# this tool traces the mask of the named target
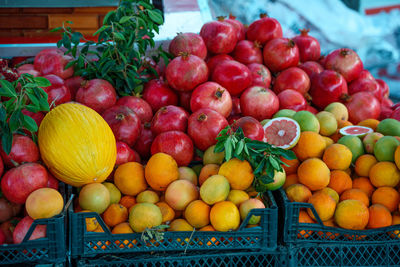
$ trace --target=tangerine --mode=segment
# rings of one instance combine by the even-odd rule
[[[147,182],[151,188],[157,191],[165,191],[170,183],[178,179],[179,175],[178,166],[176,162],[173,157],[167,154],[163,153],[157,153],[152,155],[146,165],[145,170],[145,178]]]

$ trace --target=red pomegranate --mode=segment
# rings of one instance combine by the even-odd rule
[[[13,238],[14,244],[19,244],[24,240],[25,236],[28,232],[34,221],[31,217],[27,216],[25,216],[16,226],[13,233]],[[28,240],[33,240],[42,238],[46,237],[46,225],[36,225],[35,229],[34,230]]]
[[[381,111],[378,119],[381,121],[382,120],[387,119],[385,118],[390,118],[392,116],[393,110],[391,108],[384,105],[381,105]]]
[[[396,120],[400,121],[400,108],[398,108],[394,110],[391,115],[390,118],[396,119]]]
[[[233,60],[233,59],[230,55],[224,54],[219,54],[210,58],[207,62],[208,70],[209,68],[209,73],[212,74],[216,66],[217,65],[222,62],[228,60]]]
[[[30,193],[40,188],[47,187],[48,179],[48,174],[46,169],[42,165],[35,163],[27,163],[11,169],[5,173],[1,181],[1,189],[4,195],[9,201],[20,204],[24,204],[26,200]]]
[[[245,89],[250,86],[252,82],[252,78],[250,70],[244,65],[234,60],[224,61],[217,65],[214,70],[212,74],[212,80],[219,84],[228,90],[231,95],[234,96],[238,95]]]
[[[326,56],[325,62],[325,66],[324,64],[325,69],[333,70],[339,72],[345,79],[348,82],[355,80],[363,69],[363,64],[356,52],[348,48],[342,48],[333,51]]]
[[[37,162],[39,159],[39,150],[37,146],[30,137],[18,134],[14,134],[13,137],[12,145],[10,154],[8,155],[5,153],[2,146],[0,148],[0,154],[4,162],[5,166],[10,167],[18,166],[20,164],[28,162]]]
[[[74,100],[76,96],[76,94],[78,90],[81,86],[81,85],[84,81],[84,79],[80,76],[74,76],[76,77],[72,77],[65,80],[65,85],[69,90],[71,95],[71,99]]]
[[[168,65],[166,69],[166,78],[170,86],[175,89],[179,91],[189,91],[193,90],[196,86],[208,80],[208,68],[205,62],[200,58],[194,55],[184,54],[173,59]]]
[[[246,117],[242,117],[234,122],[232,126],[233,130],[236,131],[239,127],[243,130],[245,137],[246,137],[253,140],[263,141],[264,137],[264,132],[263,127],[259,121],[254,118],[250,116],[244,116]]]
[[[235,122],[241,118],[243,117],[240,115],[230,115],[227,119],[229,125],[233,125]]]
[[[103,112],[107,109],[115,105],[117,96],[114,88],[108,81],[100,79],[94,79],[87,81],[83,82],[81,86],[78,90],[76,94],[76,101],[85,105],[93,109],[99,113]]]
[[[189,117],[188,126],[188,133],[194,142],[196,147],[203,151],[217,142],[216,138],[221,130],[225,128],[228,124],[227,120],[223,116],[217,112],[211,109],[205,108],[206,109],[201,109],[195,112]]]
[[[65,70],[65,66],[74,58],[68,55],[64,55],[64,52],[59,49],[53,48],[45,49],[39,52],[36,56],[34,60],[34,65],[35,69],[39,71],[43,75],[53,74],[58,76],[63,79],[66,79],[72,76],[74,72],[72,66]]]
[[[298,64],[298,69],[299,68],[306,72],[308,76],[310,79],[316,74],[317,74],[321,73],[324,69],[318,62],[314,61],[308,61],[303,63],[299,65]]]
[[[204,41],[209,52],[216,54],[227,54],[233,51],[238,40],[237,37],[237,32],[236,28],[229,23],[224,21],[224,19],[220,17],[217,21],[212,21],[204,24],[201,29],[200,34]]]
[[[305,110],[307,105],[307,101],[306,100],[302,94],[295,90],[290,89],[286,89],[281,92],[277,95],[279,100],[280,105],[280,109],[291,109],[296,111]]]
[[[151,106],[153,113],[157,112],[159,108],[169,105],[178,105],[178,97],[174,91],[161,79],[154,79],[145,84],[143,94],[143,99]]]
[[[224,21],[230,24],[235,28],[237,37],[237,41],[240,41],[245,39],[245,27],[240,21],[236,20],[236,17],[231,14],[230,14],[228,19],[225,19]]]
[[[125,96],[120,98],[119,98],[116,104],[118,106],[125,106],[129,108],[134,111],[141,121],[142,123],[149,122],[150,122],[153,116],[152,108],[151,107],[146,101],[141,98],[134,96]]]
[[[129,108],[125,106],[113,106],[105,111],[102,115],[104,119],[109,125],[113,132],[117,141],[122,141],[129,145],[129,146],[133,146],[139,137],[141,129],[141,125],[139,117]]]
[[[36,112],[36,113],[29,111],[25,109],[23,109],[22,112],[23,114],[28,116],[32,118],[36,123],[38,127],[39,127],[45,115],[43,112]]]
[[[375,78],[372,75],[368,70],[365,69],[361,71],[358,77],[358,79],[365,79],[374,80],[375,82]]]
[[[223,87],[217,83],[213,82],[205,82],[197,87],[193,92],[190,103],[191,108],[192,112],[194,112],[202,108],[209,108],[218,112],[225,117],[228,117],[232,110],[232,100],[230,95],[228,91]]]
[[[389,88],[387,84],[384,80],[380,79],[376,79],[376,81],[380,86],[382,94],[382,95],[384,98],[388,98],[389,96]]]
[[[144,123],[146,124],[142,124],[141,130],[141,134],[133,147],[138,153],[142,159],[147,159],[150,155],[150,151],[151,145],[155,137],[150,128],[150,123]]]
[[[242,114],[245,116],[251,116],[260,121],[266,119],[270,119],[279,109],[279,100],[273,91],[259,86],[252,86],[244,91],[240,98],[240,103]]]
[[[189,91],[185,92],[178,92],[179,98],[179,106],[185,109],[185,110],[190,112],[190,100],[192,95],[192,91]]]
[[[240,115],[241,113],[240,102],[240,98],[238,97],[232,97],[232,110],[230,115]]]
[[[151,125],[151,129],[155,136],[163,132],[177,130],[175,131],[179,131],[186,132],[188,121],[189,114],[182,108],[176,106],[170,105],[161,108],[156,112],[152,120]]]
[[[263,63],[263,58],[261,49],[261,45],[257,42],[253,42],[246,40],[242,40],[237,43],[235,48],[233,52],[233,56],[235,60],[243,64],[247,65],[253,63]]]
[[[30,74],[34,76],[35,77],[41,76],[41,73],[35,69],[33,64],[24,64],[20,66],[17,69],[18,74],[20,75],[24,73]]]
[[[259,86],[267,88],[269,88],[269,87],[271,83],[271,74],[269,70],[263,64],[253,63],[248,65],[247,66],[251,72],[252,78],[252,82],[251,86]]]
[[[1,177],[4,171],[4,164],[2,159],[0,156],[0,177]]]
[[[42,89],[48,94],[48,101],[49,105],[52,105],[53,101],[56,106],[61,104],[64,103],[71,101],[71,95],[70,90],[66,87],[63,79],[55,75],[51,74],[47,75],[43,76],[50,81],[51,85],[47,87],[43,87]]]
[[[207,54],[207,49],[205,44],[201,36],[195,33],[178,33],[176,37],[172,40],[169,46],[169,52],[172,54],[176,57],[178,57],[182,52],[197,56],[202,59],[204,60],[206,58]]]
[[[282,29],[280,23],[275,19],[266,16],[266,14],[261,14],[259,19],[255,21],[251,24],[249,26],[246,33],[247,39],[251,41],[257,41],[264,45],[269,41],[276,38],[281,38],[283,34],[282,33]]]
[[[315,116],[318,112],[318,110],[312,106],[308,105],[307,105],[305,110],[310,112],[314,114]]]
[[[48,180],[47,185],[46,187],[56,189],[54,190],[58,190],[59,186],[59,181],[49,172],[47,172],[48,176]]]
[[[294,41],[286,38],[276,38],[271,40],[264,46],[263,51],[264,63],[269,70],[273,72],[279,72],[290,67],[294,67],[298,65],[299,61],[299,51]]]
[[[395,105],[394,104],[392,100],[388,98],[382,98],[381,102],[381,106],[385,106],[390,108],[394,110],[397,108],[393,106]],[[400,104],[400,103],[398,103],[396,104]]]
[[[135,154],[135,151],[129,147],[126,143],[119,141],[117,141],[116,144],[117,152],[117,156],[115,165],[118,165],[116,166],[129,162],[140,162],[140,159],[137,158]]]
[[[179,131],[168,131],[160,134],[155,138],[151,146],[151,155],[161,152],[171,155],[175,160],[179,166],[186,166],[192,161],[194,150],[193,143],[189,136],[183,132]]]
[[[287,89],[292,89],[299,92],[300,94],[305,95],[308,91],[310,87],[310,81],[309,77],[306,72],[301,69],[297,67],[291,67],[279,73],[275,80],[274,87],[273,85],[274,92],[278,94],[283,91]]]
[[[353,124],[357,124],[361,121],[367,119],[378,119],[380,115],[381,111],[380,103],[371,93],[367,92],[359,92],[352,95],[346,104],[345,104],[348,110],[349,114],[349,121],[353,123]]]
[[[141,65],[138,70],[139,75],[140,73],[140,78],[149,80],[150,79],[154,79],[160,76],[161,76],[162,72],[160,66],[151,58],[146,56],[142,56],[141,59]]]
[[[352,95],[358,92],[366,91],[371,93],[376,97],[378,101],[382,101],[382,94],[380,85],[375,80],[367,79],[363,79],[357,78],[350,83],[348,87],[348,91],[350,95]]]
[[[320,57],[321,52],[320,45],[317,39],[309,35],[308,36],[309,29],[303,29],[300,31],[300,35],[294,37],[293,40],[296,44],[298,46],[300,57],[300,61],[302,62],[311,61],[315,61],[319,59]]]

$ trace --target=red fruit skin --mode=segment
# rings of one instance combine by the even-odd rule
[[[253,140],[263,141],[264,137],[264,132],[263,127],[259,121],[254,118],[249,116],[244,116],[246,117],[242,117],[233,123],[233,130],[236,131],[239,127],[243,130],[245,137],[246,137]]]
[[[311,61],[315,61],[319,59],[321,54],[320,44],[319,43],[317,39],[309,35],[308,34],[308,30],[301,30],[301,34],[297,36],[294,37],[293,40],[296,44],[299,50],[300,57],[300,61],[302,62]]]
[[[381,105],[381,111],[379,117],[379,119],[380,121],[391,117],[393,113],[393,110],[391,108],[384,105]]]
[[[240,98],[238,97],[232,97],[232,110],[230,115],[232,116],[233,115],[240,115],[241,113],[240,102]]]
[[[58,190],[59,186],[59,182],[50,172],[46,173],[48,174],[48,179],[47,186],[45,187],[56,189],[54,190]]]
[[[381,109],[379,101],[369,92],[358,92],[351,96],[350,100],[345,104],[349,112],[349,121],[353,123],[353,124],[357,124],[361,121],[367,119],[378,119],[380,115]]]
[[[267,88],[269,88],[271,83],[271,74],[269,70],[264,65],[257,63],[252,63],[248,65],[247,66],[251,73],[252,78],[252,82],[251,86],[261,86]]]
[[[115,165],[118,165],[116,166],[129,162],[140,162],[140,161],[135,154],[135,151],[129,147],[126,143],[119,141],[117,141],[116,144],[117,152],[117,156]]]
[[[396,120],[400,121],[400,109],[398,108],[394,110],[391,115],[390,118],[396,119]]]
[[[205,62],[200,58],[196,56],[192,55],[186,56],[179,56],[173,59],[168,65],[166,69],[166,78],[170,86],[175,89],[179,91],[189,91],[193,90],[196,86],[208,80],[208,74],[209,76],[208,68]]]
[[[310,87],[310,81],[309,77],[306,72],[299,68],[295,67],[291,67],[287,69],[286,69],[280,73],[279,74],[276,78],[273,89],[274,89],[274,92],[278,94],[287,89],[292,89],[304,95],[307,93]]]
[[[190,112],[190,102],[192,94],[193,91],[189,91],[185,92],[178,92],[179,98],[179,106],[183,108],[187,111]]]
[[[299,68],[306,72],[308,76],[310,79],[316,74],[317,74],[321,73],[324,69],[322,66],[322,65],[315,61],[308,61],[298,65],[298,69]]]
[[[13,235],[14,244],[20,244],[23,240],[25,236],[28,232],[30,228],[34,221],[31,217],[27,216],[25,216],[17,225],[14,230]],[[29,238],[29,240],[33,240],[46,237],[46,229],[47,231],[46,225],[36,225],[35,230],[34,230]]]
[[[23,114],[28,116],[32,118],[36,123],[38,127],[39,127],[45,115],[43,112],[39,112],[35,113],[27,110],[25,109],[23,109],[22,112]],[[29,131],[26,130],[25,132],[29,135]]]
[[[297,91],[290,89],[288,89],[281,92],[277,95],[279,100],[280,106],[279,110],[280,109],[289,109],[297,111],[305,110],[307,105],[307,102],[302,94]]]
[[[225,128],[228,124],[227,120],[222,115],[215,111],[207,108],[201,109],[195,112],[189,117],[188,126],[188,134],[194,142],[195,146],[199,149],[203,151],[217,142],[216,138],[221,130]]]
[[[376,79],[376,82],[380,85],[381,89],[382,95],[384,98],[388,98],[389,96],[389,87],[385,81],[381,79]]]
[[[76,77],[72,77],[65,80],[65,85],[69,90],[71,95],[71,99],[74,100],[76,96],[76,94],[78,90],[81,86],[81,85],[84,81],[84,79],[80,76],[74,76]]]
[[[305,110],[310,112],[314,114],[315,116],[318,112],[318,110],[312,106],[307,105]]]
[[[13,134],[13,140],[10,154],[8,156],[3,149],[1,145],[0,150],[0,154],[4,162],[4,165],[10,168],[25,162],[37,162],[39,159],[39,150],[37,146],[30,137],[24,136],[25,135]]]
[[[230,60],[232,61],[224,61],[217,65],[214,70],[212,74],[212,81],[214,81],[222,86],[227,89],[232,96],[236,96],[240,94],[244,90],[251,85],[252,81],[252,76],[250,70],[244,65],[236,61]]]
[[[14,243],[13,242],[13,232],[17,223],[21,220],[18,218],[14,218],[10,220],[2,223],[1,225],[0,223],[0,228],[3,232],[5,235],[5,243],[10,244]]]
[[[259,19],[250,24],[247,30],[246,35],[247,39],[251,41],[257,41],[263,45],[264,45],[269,41],[276,38],[281,38],[283,34],[281,26],[279,22],[275,19],[267,17],[263,17]]]
[[[271,40],[264,46],[263,50],[264,64],[270,71],[275,72],[279,72],[290,67],[296,67],[299,62],[299,51],[296,45],[293,41],[286,38],[276,38]]]
[[[324,64],[325,69],[334,70],[340,73],[344,77],[347,82],[350,82],[356,79],[360,74],[363,69],[363,64],[356,52],[350,49],[346,48],[342,48],[333,51],[328,54],[325,60],[325,66]]]
[[[161,76],[162,72],[160,66],[151,58],[146,56],[142,56],[141,58],[142,62],[141,66],[139,67],[138,72],[140,74],[140,78],[147,79],[154,79],[160,76]],[[151,72],[147,73],[149,74],[141,73],[144,71],[150,68],[152,68],[156,71],[157,75]],[[160,60],[160,62],[162,61],[163,63],[163,60]]]
[[[253,63],[263,63],[263,57],[262,52],[260,48],[256,43],[246,40],[242,40],[237,43],[235,48],[233,52],[233,58],[237,61],[243,64],[247,65]]]
[[[178,97],[174,91],[162,80],[158,79],[154,79],[145,84],[143,94],[143,99],[151,106],[153,113],[157,112],[159,108],[169,105],[178,105]]]
[[[119,98],[117,102],[116,103],[117,106],[125,106],[129,108],[133,111],[134,111],[141,121],[143,123],[150,122],[153,116],[152,108],[151,107],[146,101],[141,98],[134,96],[126,96]]]
[[[368,70],[365,69],[361,71],[358,77],[358,79],[365,79],[374,80],[375,82],[375,78],[372,75]]]
[[[236,31],[237,39],[237,41],[240,41],[245,39],[245,28],[243,24],[240,21],[236,20],[236,17],[230,14],[228,19],[223,20],[228,23],[234,27]]]
[[[243,117],[240,115],[230,115],[227,119],[229,125],[231,125],[235,123],[235,122],[241,118]]]
[[[382,94],[380,85],[374,80],[357,78],[350,83],[348,87],[348,91],[350,95],[352,95],[358,92],[369,92],[373,94],[377,99],[379,101],[383,100],[382,99]]]
[[[178,57],[180,53],[184,52],[197,56],[202,59],[204,60],[206,58],[207,54],[207,49],[205,44],[201,36],[195,33],[178,33],[176,37],[172,40],[169,46],[169,52],[175,56],[176,57]]]
[[[48,95],[48,102],[50,106],[53,102],[56,106],[61,104],[64,103],[71,101],[71,95],[70,90],[66,87],[63,79],[55,75],[51,74],[49,75],[42,76],[45,78],[49,80],[51,84],[50,86],[46,87],[42,87],[42,88]]]
[[[191,162],[193,157],[194,149],[193,143],[189,136],[184,133],[180,131],[168,131],[160,134],[155,138],[151,146],[151,154],[153,155],[157,153],[162,152],[168,154],[173,157],[179,166],[187,166]]]
[[[33,64],[24,64],[17,68],[17,71],[19,75],[23,74],[24,73],[30,74],[34,76],[35,77],[41,76],[41,73],[35,69]]]
[[[209,73],[212,74],[216,66],[220,63],[227,60],[233,60],[233,59],[230,55],[224,54],[219,54],[212,57],[207,61],[207,65],[209,70]]]
[[[5,173],[1,181],[1,188],[4,195],[9,201],[19,204],[24,204],[26,200],[30,193],[40,188],[47,187],[48,179],[48,173],[46,169],[41,165],[36,163],[27,163],[11,169]]]
[[[147,124],[142,124],[141,133],[141,134],[138,139],[133,148],[137,151],[142,159],[146,159],[149,158],[151,145],[155,137],[150,128],[150,123],[145,123]]]
[[[2,229],[0,229],[0,245],[2,245],[6,243],[6,236]]]
[[[58,76],[63,79],[66,79],[72,76],[74,72],[72,66],[65,70],[65,66],[74,58],[68,55],[64,55],[64,52],[59,49],[53,48],[45,49],[39,52],[36,56],[34,60],[34,68],[38,71],[43,75],[53,74]]]
[[[397,109],[393,107],[393,101],[391,99],[387,98],[382,98],[381,102],[381,106],[385,106],[390,108],[394,110]]]
[[[229,23],[224,21],[210,21],[212,22],[205,23],[202,27],[200,31],[200,35],[203,39],[209,52],[216,54],[226,54],[231,53],[234,49],[237,42],[237,32],[235,28]]]
[[[275,93],[269,89],[257,86],[252,86],[244,91],[240,98],[240,104],[243,116],[251,116],[260,121],[266,119],[270,119],[279,109],[279,100]]]
[[[11,204],[8,200],[3,197],[1,198],[0,199],[0,223],[2,223],[10,219],[14,216],[14,212],[13,208]],[[18,203],[17,205],[19,205]]]
[[[191,98],[190,105],[192,112],[194,112],[202,108],[209,108],[218,112],[225,117],[228,117],[232,110],[232,100],[230,95],[228,91],[223,87],[217,83],[213,82],[205,82],[197,87],[193,92]]]
[[[0,177],[1,177],[4,171],[4,164],[2,159],[0,156]]]
[[[392,105],[391,108],[393,110],[395,110],[399,108],[400,106],[400,102],[397,103]]]
[[[173,130],[178,131],[186,132],[188,123],[189,114],[183,108],[171,105],[160,108],[157,112],[156,112],[152,120],[151,125],[151,129],[155,136],[161,134],[162,132],[173,131]]]
[[[347,95],[348,91],[346,80],[345,81],[344,77],[337,72],[330,70],[325,70],[317,75],[313,76],[309,93],[311,95],[313,104],[319,108],[323,109],[329,104],[333,102],[340,102],[345,95]]]
[[[85,105],[93,109],[99,113],[101,113],[115,105],[117,96],[114,87],[107,81],[100,79],[93,79],[83,83],[81,87],[78,90],[76,96],[76,101]]]

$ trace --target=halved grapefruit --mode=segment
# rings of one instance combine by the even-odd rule
[[[370,133],[374,132],[372,128],[367,127],[363,126],[359,126],[351,125],[353,126],[348,126],[344,127],[339,130],[340,134],[345,135],[349,135],[353,136],[362,137]]]
[[[284,117],[280,117],[271,120],[263,126],[265,135],[264,141],[272,145],[285,149],[289,149],[295,146],[299,140],[301,131],[298,123],[294,120],[289,118]]]

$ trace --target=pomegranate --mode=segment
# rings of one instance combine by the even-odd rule
[[[261,14],[259,19],[253,22],[248,28],[246,34],[248,40],[253,41],[257,41],[264,45],[269,41],[276,38],[281,38],[283,34],[282,29],[280,24],[276,19],[270,18],[265,14]]]
[[[305,110],[307,105],[307,104],[306,100],[302,94],[295,90],[290,89],[286,89],[281,92],[277,95],[279,100],[280,105],[280,109],[291,109],[296,111]]]
[[[195,146],[201,150],[204,151],[209,147],[213,145],[217,142],[216,138],[221,130],[225,128],[228,124],[227,120],[223,116],[217,112],[208,108],[204,108],[196,111],[189,117],[188,126],[188,133],[194,142]]]
[[[250,70],[244,65],[238,62],[233,60],[224,61],[217,65],[214,70],[212,74],[212,80],[216,82],[228,90],[230,94],[234,96],[238,95],[252,83],[252,78]]]
[[[269,70],[262,64],[254,63],[247,65],[251,73],[252,77],[252,82],[251,86],[263,86],[261,87],[269,88],[269,87],[271,83],[271,74]]]
[[[378,119],[381,111],[380,104],[378,100],[369,92],[358,92],[353,94],[350,98],[346,104],[349,114],[349,121],[353,123],[353,124],[357,124],[361,121],[367,119]]]
[[[155,136],[163,132],[177,130],[175,131],[179,131],[186,132],[188,121],[189,114],[183,108],[171,105],[160,108],[155,114],[152,120],[151,125],[151,129]]]
[[[311,61],[315,61],[319,59],[320,57],[321,52],[320,45],[317,39],[309,35],[308,36],[309,29],[304,29],[300,31],[300,35],[294,37],[293,40],[296,44],[299,50],[300,57],[300,61],[302,62]]]
[[[312,106],[308,105],[307,105],[305,110],[310,112],[314,114],[315,116],[318,112],[318,110]]]
[[[49,75],[43,76],[50,81],[51,85],[47,87],[43,87],[42,89],[48,94],[48,102],[50,106],[53,102],[56,106],[61,104],[67,102],[71,101],[71,95],[70,90],[66,87],[63,79],[55,75],[51,74]]]
[[[168,65],[166,69],[166,78],[170,86],[175,89],[179,91],[189,91],[193,90],[196,86],[208,80],[208,68],[205,62],[200,58],[194,55],[184,54],[173,59]]]
[[[384,98],[388,98],[389,96],[389,88],[387,84],[384,80],[380,79],[376,79],[376,81],[380,86],[382,94],[382,95]]]
[[[355,80],[363,69],[363,64],[356,52],[348,48],[342,48],[333,51],[326,56],[325,62],[325,66],[324,64],[325,69],[334,70],[340,73],[345,79],[348,82]]]
[[[230,14],[228,19],[225,19],[224,21],[230,24],[235,28],[237,37],[237,41],[240,41],[245,39],[245,27],[240,21],[236,20],[236,17],[231,14]]]
[[[49,49],[45,49],[39,52],[36,56],[34,60],[34,68],[38,71],[43,75],[53,74],[58,76],[63,79],[67,79],[73,75],[74,71],[72,67],[65,69],[65,67],[73,58],[68,55],[64,55],[64,53],[61,49],[51,48]]]
[[[257,42],[252,42],[247,40],[243,40],[238,42],[233,52],[233,56],[235,60],[245,65],[253,63],[263,63],[263,58],[261,49],[261,45]]]
[[[240,115],[230,115],[227,119],[229,125],[233,125],[235,122],[241,118],[243,117]]]
[[[116,104],[118,106],[125,106],[129,108],[133,111],[134,111],[141,121],[142,123],[149,122],[150,122],[153,116],[152,108],[151,107],[146,101],[141,98],[134,96],[126,96],[119,98]]]
[[[183,132],[179,131],[168,131],[160,134],[155,138],[151,146],[151,155],[161,152],[171,155],[175,160],[179,166],[186,166],[192,161],[194,150],[193,143],[189,136]]]
[[[0,177],[1,177],[4,171],[4,164],[2,159],[0,156]]]
[[[216,66],[220,63],[227,60],[233,60],[233,59],[230,55],[224,54],[219,54],[212,57],[207,61],[207,65],[209,70],[209,73],[212,74]]]
[[[3,197],[1,197],[0,200],[0,223],[2,223],[9,220],[14,216],[15,216],[13,207],[9,201]],[[19,204],[18,204],[21,208],[23,206]]]
[[[27,163],[11,169],[5,173],[1,181],[1,188],[4,195],[9,201],[19,204],[24,204],[26,199],[30,193],[40,188],[47,187],[48,178],[48,174],[46,169],[42,165],[35,163]]]
[[[381,106],[385,106],[390,108],[394,110],[397,108],[393,107],[393,103],[394,104],[392,100],[388,98],[382,98],[381,102]],[[396,104],[400,104],[400,103],[398,103]]]
[[[358,79],[365,79],[374,80],[375,82],[375,78],[372,75],[368,70],[365,69],[361,71],[358,77]]]
[[[321,73],[324,69],[318,62],[314,61],[308,61],[299,65],[298,68],[299,68],[306,72],[308,76],[310,79],[316,74],[317,74]]]
[[[45,116],[43,112],[36,112],[36,113],[29,111],[25,109],[23,109],[22,112],[23,114],[28,116],[32,118],[36,123],[38,127],[39,127],[44,117]]]
[[[65,85],[69,90],[71,95],[71,99],[74,100],[76,96],[76,94],[78,90],[81,86],[81,85],[84,81],[84,79],[80,76],[74,76],[76,77],[72,77],[65,80]]]
[[[141,133],[133,148],[138,152],[141,158],[146,159],[150,156],[150,151],[151,145],[155,137],[150,128],[150,123],[144,123],[146,124],[142,124]]]
[[[136,156],[134,150],[129,147],[126,143],[119,141],[117,141],[116,144],[117,152],[117,156],[115,165],[120,165],[129,162],[140,162]]]
[[[390,118],[396,119],[396,120],[400,121],[400,109],[398,108],[394,110],[391,115]]]
[[[56,189],[54,190],[58,190],[59,186],[59,182],[49,171],[48,174],[48,182],[46,187]]]
[[[24,73],[30,74],[34,76],[35,77],[41,76],[41,73],[35,69],[33,64],[26,64],[19,66],[17,69],[18,74],[20,75]]]
[[[229,22],[225,22],[223,18],[219,16],[218,21],[212,21],[204,24],[201,29],[200,34],[204,41],[209,52],[216,54],[227,54],[233,51],[238,40],[237,37],[237,31],[235,27]]]
[[[0,245],[2,245],[6,243],[6,234],[2,231],[4,230],[0,229]]]
[[[18,244],[22,242],[24,240],[25,236],[28,232],[34,221],[31,217],[27,216],[25,216],[16,226],[13,233],[13,238],[14,244]],[[34,230],[28,240],[33,240],[42,238],[46,237],[46,225],[36,225],[35,229]]]
[[[176,57],[178,57],[182,52],[194,55],[204,60],[206,58],[207,54],[207,49],[205,44],[201,36],[195,33],[178,33],[176,37],[172,40],[169,46],[169,52],[175,56]]]
[[[115,105],[117,96],[114,88],[108,81],[100,79],[94,79],[87,81],[83,82],[81,86],[78,90],[76,94],[76,101],[85,105],[93,109],[99,113],[103,112],[107,109]]]
[[[263,51],[264,63],[269,70],[273,72],[279,72],[290,67],[294,67],[298,65],[299,61],[299,51],[294,41],[286,38],[275,38],[268,42],[264,47]]]
[[[260,121],[266,119],[270,119],[279,109],[279,102],[278,98],[272,90],[258,86],[252,86],[244,91],[240,98],[240,104],[242,112],[244,116],[251,116]]]
[[[364,91],[372,93],[377,99],[379,101],[383,100],[382,99],[382,95],[381,88],[378,83],[374,80],[368,79],[363,79],[357,78],[350,83],[348,87],[348,91],[350,95],[352,95],[358,92]]]
[[[380,121],[386,119],[386,118],[390,118],[392,116],[393,110],[390,108],[386,106],[382,105],[381,106],[381,111],[379,117],[379,119]]]
[[[202,108],[209,108],[218,112],[225,117],[228,117],[232,110],[232,100],[230,95],[227,90],[217,83],[213,82],[205,82],[197,87],[193,92],[190,103],[191,108],[192,112],[194,112]]]
[[[143,94],[143,99],[151,106],[153,113],[157,112],[159,108],[169,105],[178,105],[178,97],[175,92],[171,89],[169,87],[162,79],[154,79],[145,84]]]
[[[179,106],[185,109],[185,110],[190,112],[190,100],[192,95],[192,91],[189,91],[185,92],[178,92],[179,98]]]
[[[348,91],[347,85],[346,81],[342,75],[335,71],[329,70],[324,70],[324,71],[314,76],[311,82],[311,87],[308,93],[311,95],[313,104],[322,109],[332,102],[340,102],[347,95]]]
[[[292,89],[304,95],[307,93],[310,87],[310,81],[309,77],[306,72],[301,69],[297,67],[291,67],[287,69],[286,69],[280,73],[279,74],[276,78],[273,88],[275,93],[279,94],[281,92],[287,89]]]
[[[4,162],[4,165],[10,168],[26,162],[37,162],[39,159],[39,150],[37,146],[30,137],[24,136],[25,135],[13,134],[13,140],[10,154],[8,156],[3,149],[1,145],[0,150],[0,154]]]
[[[317,62],[322,66],[325,66],[326,59],[326,55],[321,55],[321,56],[318,60]]]
[[[263,141],[264,137],[264,132],[263,127],[259,121],[254,118],[250,116],[244,116],[246,117],[242,117],[234,122],[232,126],[233,130],[236,131],[239,127],[243,130],[245,137],[246,137],[253,140]]]
[[[3,232],[4,233],[6,238],[5,243],[10,244],[14,243],[13,242],[13,234],[16,224],[21,220],[18,218],[14,218],[10,220],[2,223],[1,225],[0,223],[0,228]]]
[[[113,132],[117,141],[122,141],[129,145],[129,146],[133,146],[139,137],[141,129],[141,125],[139,117],[129,108],[125,106],[113,106],[105,111],[102,115],[104,119],[109,125]]]

